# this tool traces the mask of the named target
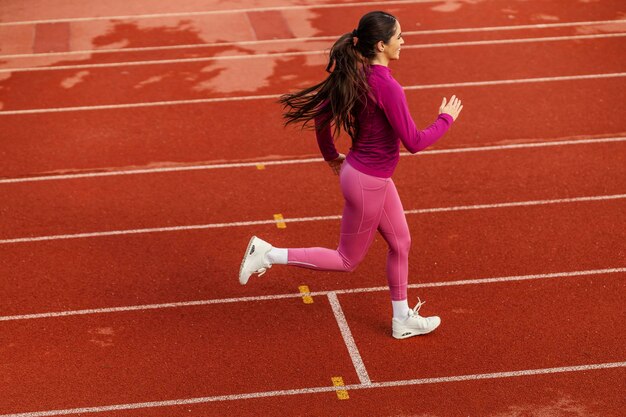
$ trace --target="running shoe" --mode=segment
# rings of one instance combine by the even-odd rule
[[[270,244],[255,236],[253,236],[250,241],[247,248],[242,261],[239,274],[239,280],[242,285],[245,285],[248,281],[250,276],[255,273],[261,276],[272,266],[266,259],[266,254],[273,248]]]
[[[441,319],[437,316],[427,317],[423,317],[418,314],[421,307],[426,302],[421,302],[418,297],[418,302],[415,308],[409,310],[408,316],[404,319],[392,318],[392,329],[393,337],[397,339],[403,339],[429,333],[436,329],[441,324]]]

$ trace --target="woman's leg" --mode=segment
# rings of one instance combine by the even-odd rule
[[[410,234],[403,208],[393,181],[389,186],[384,205],[380,223],[378,229],[385,239],[389,246],[387,265],[387,275],[394,315],[392,322],[392,333],[395,338],[401,339],[429,333],[436,329],[442,323],[438,316],[423,317],[418,314],[420,308],[423,303],[419,302],[415,309],[410,310],[408,306],[407,294],[408,278],[408,257],[411,244]]]
[[[317,247],[309,248],[288,248],[288,264],[311,269],[339,271],[352,271],[363,259],[374,238],[376,230],[380,222],[386,192],[391,180],[365,175],[352,167],[345,161],[340,174],[341,187],[345,202],[341,223],[341,230],[339,247],[335,250]]]
[[[408,270],[408,260],[411,243],[411,237],[403,207],[396,188],[391,180],[386,196],[378,229],[386,241],[389,247],[387,261],[387,277],[391,295],[393,301],[407,300]]]

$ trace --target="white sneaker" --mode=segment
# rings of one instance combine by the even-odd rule
[[[267,253],[272,249],[272,245],[254,236],[250,240],[242,261],[239,274],[239,280],[242,285],[245,285],[248,281],[251,274],[256,273],[260,276],[264,274],[272,266],[265,259]]]
[[[418,297],[418,303],[414,309],[410,309],[407,318],[404,319],[392,318],[392,333],[394,338],[398,339],[402,339],[429,333],[436,329],[441,324],[441,319],[437,316],[427,317],[423,317],[418,314],[420,308],[426,302],[421,302]]]

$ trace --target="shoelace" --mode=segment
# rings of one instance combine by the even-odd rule
[[[418,298],[418,302],[414,308],[415,309],[410,310],[410,315],[418,315],[421,306],[425,304],[425,300],[423,303],[419,297]]]
[[[259,277],[263,275],[267,272],[267,269],[271,268],[271,265],[267,265],[269,266],[261,268],[259,270],[255,271],[256,275],[257,273]]]

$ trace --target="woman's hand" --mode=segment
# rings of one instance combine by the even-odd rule
[[[451,98],[449,103],[446,103],[446,98],[444,97],[441,105],[439,109],[439,114],[445,113],[450,115],[455,121],[463,108],[460,101],[454,94]]]
[[[343,163],[345,159],[345,155],[340,153],[338,157],[333,160],[327,162],[335,174],[335,175],[339,175],[342,163]]]

